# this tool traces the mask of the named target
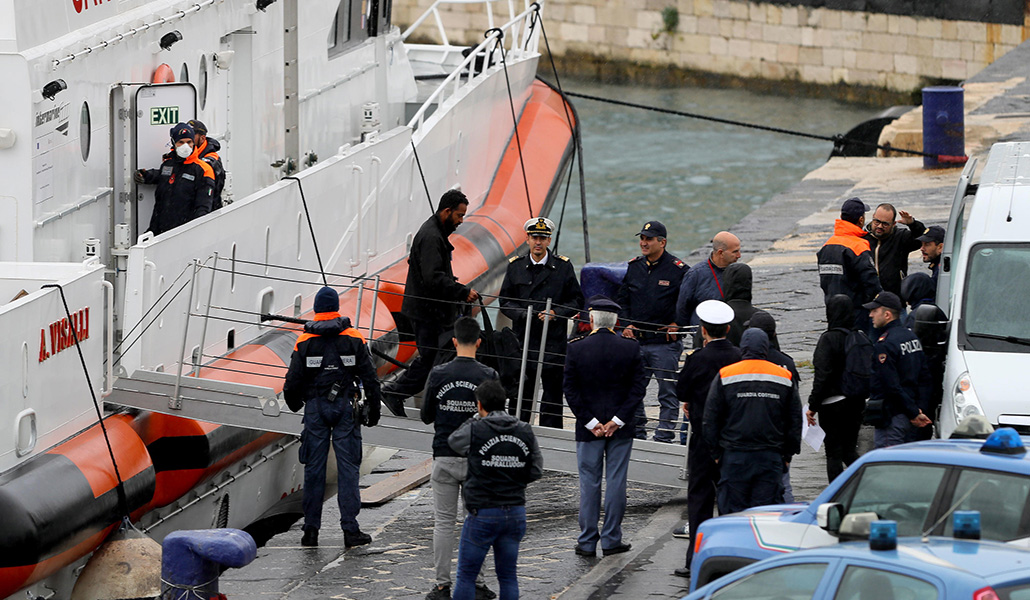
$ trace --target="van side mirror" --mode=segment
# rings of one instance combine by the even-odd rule
[[[819,527],[834,535],[838,534],[844,515],[844,508],[842,504],[838,503],[825,503],[817,506],[817,523]]]
[[[931,348],[946,343],[949,331],[950,323],[942,310],[933,304],[924,304],[917,307],[912,313],[914,318],[913,331],[924,346]]]

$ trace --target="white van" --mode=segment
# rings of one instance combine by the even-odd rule
[[[951,211],[944,244],[937,294],[937,305],[948,318],[947,349],[943,399],[939,419],[941,437],[948,437],[962,419],[970,415],[983,414],[994,426],[1009,426],[1024,434],[1030,434],[1030,142],[998,143],[992,147],[978,185],[970,184],[977,163],[971,160],[962,173]]]

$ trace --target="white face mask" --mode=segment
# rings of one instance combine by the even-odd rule
[[[179,157],[184,159],[190,156],[193,152],[193,148],[188,144],[183,144],[176,147],[176,152]]]

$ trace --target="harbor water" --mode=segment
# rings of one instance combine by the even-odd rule
[[[634,235],[646,220],[661,220],[669,230],[668,250],[681,257],[708,242],[714,234],[733,225],[775,195],[789,188],[826,161],[832,149],[832,143],[631,108],[580,98],[572,98],[582,124],[583,147],[591,257],[594,262],[623,262],[640,252]],[[682,88],[662,89],[562,80],[563,88],[571,92],[826,136],[843,133],[887,107],[867,107],[825,99],[788,97],[733,89]],[[581,266],[584,258],[577,174],[573,175],[558,246],[561,252]],[[561,218],[564,187],[550,214],[556,224]]]

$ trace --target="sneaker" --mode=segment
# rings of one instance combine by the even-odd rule
[[[403,398],[393,393],[394,392],[383,391],[381,394],[381,401],[390,411],[394,416],[401,417],[406,417]]]
[[[497,598],[497,594],[491,590],[484,584],[476,584],[475,591],[475,600],[493,600]]]
[[[344,532],[345,538],[345,545],[347,548],[369,544],[372,540],[372,536],[360,531],[349,532],[351,531]]]
[[[426,595],[425,600],[451,600],[451,591],[449,585],[442,588],[434,586],[432,590]]]
[[[686,524],[683,525],[672,530],[673,537],[685,539],[689,539],[690,537],[689,526]]]
[[[318,528],[303,528],[303,535],[301,541],[301,545],[307,547],[314,547],[318,546]]]

